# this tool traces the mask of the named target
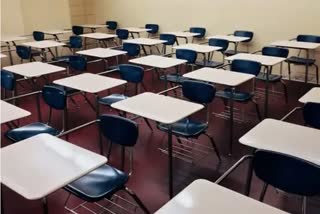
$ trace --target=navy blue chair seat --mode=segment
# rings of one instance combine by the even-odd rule
[[[221,62],[213,61],[209,60],[211,61],[207,61],[205,64],[204,61],[199,61],[195,63],[197,66],[201,66],[215,68],[223,65],[225,63]]]
[[[269,82],[277,82],[281,81],[282,77],[281,75],[271,74],[269,74]],[[267,80],[267,76],[266,73],[259,73],[259,75],[255,78],[262,81],[266,81]]]
[[[115,103],[126,99],[129,98],[123,94],[113,94],[108,96],[107,96],[99,99],[99,103],[101,104],[110,106]]]
[[[181,75],[177,74],[165,74],[167,75],[162,75],[160,76],[160,80],[165,81],[166,78],[168,80],[166,81],[173,83],[178,84],[182,83],[184,78]]]
[[[253,98],[254,94],[246,92],[235,91],[233,95],[233,100],[239,102],[247,102],[251,100]],[[218,91],[216,92],[216,96],[224,99],[231,99],[231,89],[228,88],[222,91]]]
[[[46,124],[38,122],[30,124],[19,128],[13,129],[7,132],[6,135],[8,138],[14,142],[17,142],[34,136],[39,134],[46,133],[51,135],[56,136],[60,133],[60,131]]]
[[[307,65],[311,66],[311,65],[315,64],[316,60],[314,59],[308,59],[295,56],[293,56],[289,58],[286,61],[286,62],[300,65]]]
[[[209,124],[196,121],[189,119],[184,119],[179,121],[178,122],[171,125],[172,127],[172,133],[175,135],[185,137],[187,138],[192,137],[194,138],[197,137],[202,134],[207,130]],[[164,124],[158,124],[158,128],[163,131],[168,131],[168,125]]]
[[[60,56],[52,58],[53,61],[58,61],[63,63],[67,63],[67,65],[70,61],[70,56],[73,56],[71,55],[67,55],[63,56]]]
[[[92,202],[100,201],[101,199],[106,198],[110,199],[114,193],[120,190],[125,188],[125,184],[127,183],[128,179],[128,175],[123,172],[112,167],[107,165],[104,165],[91,172],[75,181],[64,187],[65,190],[73,194],[81,199],[85,201]]]

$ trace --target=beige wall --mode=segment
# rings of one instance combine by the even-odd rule
[[[1,35],[17,35],[24,34],[24,26],[23,19],[21,11],[21,0],[1,0]]]
[[[70,4],[70,8],[71,22],[73,25],[82,24],[91,24],[96,23],[96,0],[69,0]]]

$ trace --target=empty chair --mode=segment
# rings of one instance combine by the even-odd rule
[[[241,103],[253,102],[255,105],[258,118],[261,120],[261,116],[258,104],[255,100],[254,98],[255,94],[254,93],[254,88],[252,92],[247,92],[235,90],[233,92],[233,97],[232,94],[232,90],[231,88],[227,88],[222,91],[217,91],[216,96],[221,98],[224,100],[225,106],[232,97],[233,101]],[[246,60],[233,60],[231,64],[230,70],[236,72],[251,74],[257,76],[260,72],[261,68],[261,64],[259,62]]]
[[[197,57],[197,52],[187,49],[177,49],[176,52],[176,58],[178,59],[182,59],[187,61],[187,66],[186,71],[188,72],[189,70],[189,68],[190,66],[192,71],[194,69],[192,68],[196,65],[195,64]],[[181,69],[178,69],[177,67],[176,73],[172,74],[167,74],[160,76],[160,79],[163,80],[172,84],[180,84],[183,80],[183,79],[181,75]]]
[[[252,41],[254,34],[253,32],[249,31],[238,30],[233,33],[234,36],[241,37],[246,37],[250,38],[244,41],[240,43],[242,43],[246,44],[247,48],[247,51],[245,52],[249,52],[249,48],[248,43],[250,43]],[[236,50],[227,50],[225,53],[226,56],[230,56],[240,52],[240,51],[237,50],[237,47],[234,49]],[[235,45],[236,47],[237,45],[236,43]]]
[[[125,40],[127,40],[129,37],[129,31],[126,29],[117,29],[116,32],[116,34],[118,38],[120,41],[120,45],[122,45],[122,41]]]
[[[177,137],[179,143],[183,146],[183,144],[179,137],[187,138],[198,139],[200,135],[205,135],[209,138],[210,142],[216,153],[219,160],[221,160],[219,152],[217,147],[212,136],[208,135],[207,131],[209,124],[209,110],[208,105],[214,100],[216,91],[215,87],[211,84],[206,83],[198,81],[189,80],[185,80],[182,84],[182,88],[183,96],[192,102],[193,102],[205,105],[207,112],[207,117],[205,122],[197,120],[187,118],[170,125],[172,129],[172,133]],[[158,127],[161,130],[167,132],[168,130],[168,125],[164,124],[159,124]]]
[[[146,24],[145,27],[147,29],[151,29],[151,31],[148,31],[148,37],[153,37],[157,35],[159,31],[159,25],[157,24]]]
[[[111,31],[115,31],[117,29],[118,23],[115,21],[106,21],[107,29]]]
[[[299,195],[303,197],[303,214],[306,214],[307,198],[308,197],[319,195],[320,191],[320,167],[314,164],[304,160],[291,156],[279,153],[268,151],[259,150],[255,152],[253,160],[253,168],[256,176],[264,182],[264,186],[259,199],[263,201],[266,192],[269,185],[273,186],[275,188],[283,191],[289,193]]]
[[[44,101],[49,107],[49,115],[48,124],[39,122],[32,123],[25,126],[10,130],[6,134],[7,137],[14,142],[17,142],[31,137],[42,133],[46,133],[55,136],[61,133],[66,129],[67,115],[67,110],[66,106],[67,100],[67,96],[65,91],[59,87],[51,85],[49,86],[44,86],[42,90],[42,97]],[[48,125],[51,121],[52,113],[52,108],[59,111],[63,111],[63,122],[61,131]]]
[[[168,41],[163,44],[163,48],[162,52],[164,55],[168,54],[166,52],[167,46],[171,46],[172,47],[177,41],[177,39],[175,35],[171,34],[160,34],[160,40],[164,40]]]
[[[206,28],[200,27],[192,27],[188,30],[192,33],[198,33],[201,35],[194,36],[193,39],[195,38],[200,39],[204,39],[204,38],[206,34]]]
[[[82,49],[83,45],[82,41],[82,37],[78,36],[71,36],[69,37],[69,41],[66,46],[67,47],[68,47],[74,56],[76,54],[76,50],[78,50]],[[54,56],[53,61],[58,61],[62,62],[69,63],[70,56],[73,56],[71,55],[63,55],[65,56],[61,56],[55,57]]]
[[[272,47],[264,47],[262,50],[262,55],[269,56],[285,58],[287,58],[289,53],[289,50],[284,48]],[[285,83],[282,79],[282,75],[278,75],[270,73],[269,76],[269,83],[281,83],[283,87],[285,98],[286,103],[288,103],[288,96],[287,87]],[[262,81],[266,82],[267,78],[267,73],[266,75],[267,69],[266,67],[264,70],[266,72],[260,73],[257,77],[257,79]],[[282,72],[282,63],[281,65],[281,74]]]
[[[19,57],[20,57],[21,61],[22,64],[23,62],[23,60],[27,60],[31,62],[33,61],[37,61],[35,59],[36,56],[41,56],[41,52],[36,50],[32,50],[31,47],[24,46],[20,45],[17,45],[16,48],[16,52]]]
[[[126,173],[108,165],[104,165],[96,169],[64,187],[65,190],[77,197],[87,202],[91,202],[92,203],[97,202],[103,199],[110,199],[117,192],[122,190],[129,194],[135,201],[143,211],[145,213],[150,213],[142,202],[133,191],[129,189],[126,185],[129,179],[129,175]],[[100,134],[104,136],[109,141],[113,144],[119,144],[122,148],[122,167],[124,167],[125,148],[132,148],[136,144],[138,136],[138,127],[136,123],[128,119],[113,115],[101,115],[99,125]],[[71,209],[66,207],[66,209],[74,213],[77,209]],[[132,163],[132,155],[130,155],[131,165]]]
[[[33,31],[33,39],[36,41],[41,41],[45,40],[45,34],[43,32],[39,31]]]
[[[202,66],[215,68],[216,67],[222,66],[224,63],[225,54],[223,53],[228,49],[229,43],[229,41],[224,39],[220,39],[212,38],[213,39],[209,39],[208,44],[210,46],[214,46],[223,48],[218,51],[219,52],[221,53],[223,57],[223,61],[221,62],[214,61],[212,60],[213,56],[213,53],[210,57],[209,55],[209,60],[204,66],[204,62],[202,61],[196,62],[197,65]]]
[[[320,103],[308,103],[304,105],[303,110],[303,115],[306,126],[307,125],[314,128],[320,129]]]
[[[79,35],[84,34],[84,28],[81,26],[72,26],[72,33],[75,35]]]
[[[16,82],[16,78],[14,74],[10,72],[5,70],[1,70],[1,87],[4,91],[4,95],[3,98],[6,98],[6,94],[7,92],[11,92],[11,96],[14,97],[15,95]]]
[[[315,59],[310,58],[308,50],[307,51],[307,55],[309,55],[305,58],[297,56],[293,56],[287,59],[289,76],[289,79],[291,79],[291,64],[295,65],[299,65],[306,66],[306,70],[305,79],[307,83],[309,73],[308,75],[307,68],[309,66],[314,66],[316,69],[316,80],[318,85],[319,83],[319,69]],[[306,35],[298,35],[296,39],[299,42],[303,42],[320,43],[320,36]]]
[[[138,57],[140,55],[140,51],[141,51],[140,45],[131,43],[124,43],[122,49],[122,50],[127,52],[127,56],[131,58],[136,57]]]

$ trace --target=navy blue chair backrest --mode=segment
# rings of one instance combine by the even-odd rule
[[[18,56],[22,59],[30,59],[31,57],[31,48],[26,46],[18,45],[16,47],[16,52]]]
[[[239,30],[234,32],[234,36],[245,37],[249,37],[250,39],[243,41],[245,42],[249,42],[253,39],[254,33],[250,31],[247,31]]]
[[[74,35],[79,35],[84,34],[84,28],[81,26],[72,26],[72,31]]]
[[[222,49],[218,51],[223,52],[227,50],[229,45],[229,41],[224,39],[220,39],[212,38],[211,40],[210,38],[208,42],[209,46],[215,46],[223,48]]]
[[[14,74],[10,72],[5,70],[1,70],[1,87],[7,90],[12,91],[15,89],[16,80]]]
[[[119,65],[119,71],[121,78],[122,79],[132,83],[139,83],[143,81],[144,71],[143,67],[138,66],[129,64],[121,64],[123,65]]]
[[[191,27],[189,31],[192,33],[199,33],[200,35],[194,37],[199,38],[203,38],[205,36],[206,32],[206,28],[200,27]]]
[[[43,32],[39,31],[34,31],[33,33],[33,37],[35,41],[43,41],[45,38],[45,34]]]
[[[164,40],[168,41],[163,44],[165,45],[174,45],[176,42],[176,36],[172,34],[160,34],[160,40]]]
[[[116,30],[118,25],[116,21],[106,21],[107,28],[111,30]]]
[[[297,41],[304,42],[320,43],[320,36],[312,35],[298,35],[297,37]]]
[[[303,108],[303,115],[305,123],[310,126],[314,128],[320,129],[320,103],[307,103]]]
[[[69,56],[69,64],[70,68],[71,68],[78,71],[85,71],[87,68],[87,61],[85,57],[76,55],[72,55],[74,56]]]
[[[245,60],[233,60],[231,64],[231,71],[239,72],[243,73],[250,74],[257,76],[260,72],[261,68],[261,63],[255,61]]]
[[[70,44],[70,47],[73,48],[82,48],[82,38],[79,36],[70,36],[69,40]]]
[[[211,84],[205,83],[205,82],[190,80],[184,80],[182,83],[182,89],[184,97],[188,98],[190,101],[202,104],[207,104],[212,102],[215,96],[216,90],[216,88]]]
[[[253,166],[256,176],[260,178],[260,179],[276,188],[289,193],[296,194],[304,196],[312,196],[316,195],[320,193],[320,167],[316,165],[301,159],[283,154],[279,153],[268,151],[259,150],[255,152],[253,162]]]
[[[139,133],[138,131],[138,127],[136,123],[126,118],[121,117],[116,115],[101,115],[100,118],[100,130],[103,135],[109,140],[113,143],[118,144],[124,146],[131,147],[135,145],[137,141]]]
[[[176,52],[176,58],[180,59],[187,60],[189,64],[194,64],[196,62],[197,56],[197,52],[193,51],[194,50],[184,49],[177,49]]]
[[[289,50],[284,48],[274,47],[264,47],[262,50],[262,55],[278,57],[287,58],[289,53]]]
[[[117,29],[116,31],[116,35],[117,35],[119,39],[124,40],[128,39],[129,35],[129,31],[125,29]]]
[[[140,45],[136,44],[128,43],[124,43],[123,46],[123,51],[126,51],[128,56],[132,57],[136,57],[139,56],[140,52]]]
[[[63,88],[51,85],[47,85],[43,87],[42,91],[42,95],[43,99],[47,105],[48,104],[51,107],[57,110],[62,110],[66,108],[67,96],[65,90],[63,90]]]
[[[146,29],[150,29],[152,30],[147,32],[153,34],[154,34],[158,33],[159,29],[159,25],[157,24],[146,24],[145,27]]]

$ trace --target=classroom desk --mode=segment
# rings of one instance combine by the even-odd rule
[[[238,47],[239,43],[240,43],[249,39],[251,38],[247,37],[243,37],[231,35],[216,35],[214,36],[210,36],[205,38],[208,39],[223,39],[228,41],[232,43],[234,43],[235,47],[235,53],[237,53],[238,49]]]
[[[206,180],[200,179],[193,182],[187,187],[183,190],[170,201],[157,211],[155,214],[176,214],[180,213],[187,214],[211,214],[215,213],[220,214],[287,214],[285,212],[253,199]]]
[[[168,68],[176,67],[178,70],[178,66],[186,63],[188,61],[186,60],[178,59],[155,55],[148,55],[150,56],[146,56],[129,60],[130,63],[136,64],[144,66],[147,66],[155,69],[158,74],[160,71],[161,70],[170,69]],[[167,81],[165,77],[165,89],[167,89]]]
[[[264,116],[267,117],[268,117],[269,94],[269,76],[272,72],[272,67],[286,60],[286,58],[277,57],[254,54],[241,53],[226,58],[226,60],[230,61],[237,60],[248,60],[255,61],[260,63],[267,68],[266,76],[265,91],[265,97]]]
[[[43,200],[43,205],[44,213],[48,214],[48,209],[46,197],[52,193],[92,171],[106,163],[107,159],[103,156],[77,146],[58,138],[47,134],[40,134],[35,136],[11,145],[1,148],[1,182],[6,186],[23,197],[29,200]]]
[[[185,49],[192,50],[198,53],[203,54],[203,62],[205,66],[210,57],[210,54],[214,52],[222,49],[221,47],[205,45],[195,44],[185,44],[183,45],[175,46],[172,48],[176,50],[181,49]],[[207,57],[208,55],[208,59]]]
[[[320,103],[320,87],[315,87],[313,88],[303,96],[299,99],[299,103],[300,102],[305,104],[309,102],[316,103]]]
[[[101,24],[103,25],[99,24],[86,24],[84,25],[79,25],[84,28],[88,28],[91,29],[92,33],[95,33],[97,29],[102,28],[106,28],[109,26],[107,25]]]
[[[170,34],[174,35],[178,38],[182,38],[185,39],[186,43],[188,43],[188,39],[191,38],[196,37],[194,36],[198,36],[201,34],[199,33],[186,32],[180,31],[182,32],[166,32],[163,34]],[[179,45],[179,43],[177,40],[177,45]]]
[[[42,32],[48,35],[50,35],[54,37],[56,41],[60,41],[58,37],[58,35],[69,34],[67,33],[72,33],[72,31],[70,30],[47,30]]]
[[[136,38],[138,39],[134,39],[124,40],[123,43],[127,43],[136,44],[141,46],[145,55],[148,55],[146,50],[145,47],[146,46],[148,46],[150,49],[150,54],[152,54],[152,46],[155,46],[160,54],[161,54],[160,50],[158,49],[157,45],[163,44],[167,42],[166,40],[153,39],[149,38]]]
[[[291,41],[285,40],[283,41],[277,41],[270,44],[270,45],[280,47],[296,49],[301,50],[305,50],[306,52],[306,58],[309,59],[310,57],[310,50],[314,50],[320,47],[320,43],[301,42],[295,41]],[[305,83],[307,83],[308,79],[307,80],[309,70],[309,66],[307,64],[306,66],[306,72],[305,79]]]
[[[123,80],[107,77],[96,74],[88,73],[85,73],[77,75],[57,80],[56,79],[53,83],[67,87],[79,90],[87,93],[94,94],[94,95],[96,99],[96,112],[97,118],[99,115],[99,98],[98,93],[118,86],[126,84],[127,82]],[[89,99],[88,101],[87,99],[88,103],[90,103]]]
[[[320,131],[316,129],[294,124],[278,120],[272,119],[265,119],[260,123],[239,139],[239,142],[244,145],[257,149],[267,150],[282,153],[288,155],[294,156],[308,161],[320,166],[320,146],[319,142],[320,136]]]
[[[141,28],[133,27],[130,27],[126,28],[120,28],[123,29],[128,30],[134,40],[134,37],[135,39],[134,34],[138,34],[138,37],[140,37],[140,33],[142,33],[147,32],[152,30],[153,29]]]
[[[172,124],[191,115],[192,114],[199,111],[205,107],[202,105],[175,98],[167,96],[146,92],[144,93],[140,94],[122,101],[112,104],[111,107],[116,109],[130,113],[161,123],[167,124],[169,125],[168,132],[168,150],[169,156],[168,160],[169,186],[169,195],[171,199],[173,196],[173,163],[172,140],[172,130],[170,124]]]
[[[0,58],[3,58],[7,57],[5,54],[0,54]]]
[[[229,143],[229,153],[231,156],[232,152],[233,138],[234,130],[233,132],[234,116],[234,105],[233,94],[235,91],[236,87],[246,82],[255,78],[255,76],[250,74],[246,74],[237,72],[228,71],[221,69],[219,69],[209,68],[206,67],[183,75],[183,77],[198,80],[226,86],[231,87],[231,98],[229,103],[230,107],[230,117],[229,138],[230,136]]]
[[[0,99],[1,109],[1,124],[8,123],[28,116],[32,114],[30,112],[16,106],[1,100]]]
[[[118,37],[116,36],[118,35],[113,34],[99,33],[87,33],[89,34],[85,34],[79,35],[84,38],[84,43],[85,45],[86,46],[86,39],[92,39],[96,40],[97,44],[97,46],[101,46],[101,42],[103,42],[103,40],[112,40]],[[85,46],[85,49],[87,48]]]
[[[55,57],[53,53],[50,48],[55,48],[63,46],[67,45],[66,44],[61,42],[46,40],[42,40],[44,41],[37,41],[24,43],[21,45],[24,45],[33,48],[40,49],[42,53],[42,57],[41,55],[43,61],[47,61],[46,49],[48,49],[53,56],[54,57]]]
[[[41,62],[29,62],[31,63],[27,63],[10,66],[4,67],[3,69],[18,75],[22,76],[27,79],[30,79],[32,82],[34,92],[35,91],[40,90],[40,89],[37,84],[37,80],[39,77],[59,72],[63,71],[66,69],[63,67],[57,66]],[[42,119],[40,109],[40,99],[38,94],[37,97],[38,117],[41,122]]]
[[[7,43],[6,44],[6,45],[8,49],[9,54],[10,64],[13,65],[13,59],[11,51],[12,51],[11,48],[11,42],[13,46],[16,46],[16,42],[25,40],[29,39],[27,37],[17,36],[3,36],[5,37],[1,37],[1,42]]]

